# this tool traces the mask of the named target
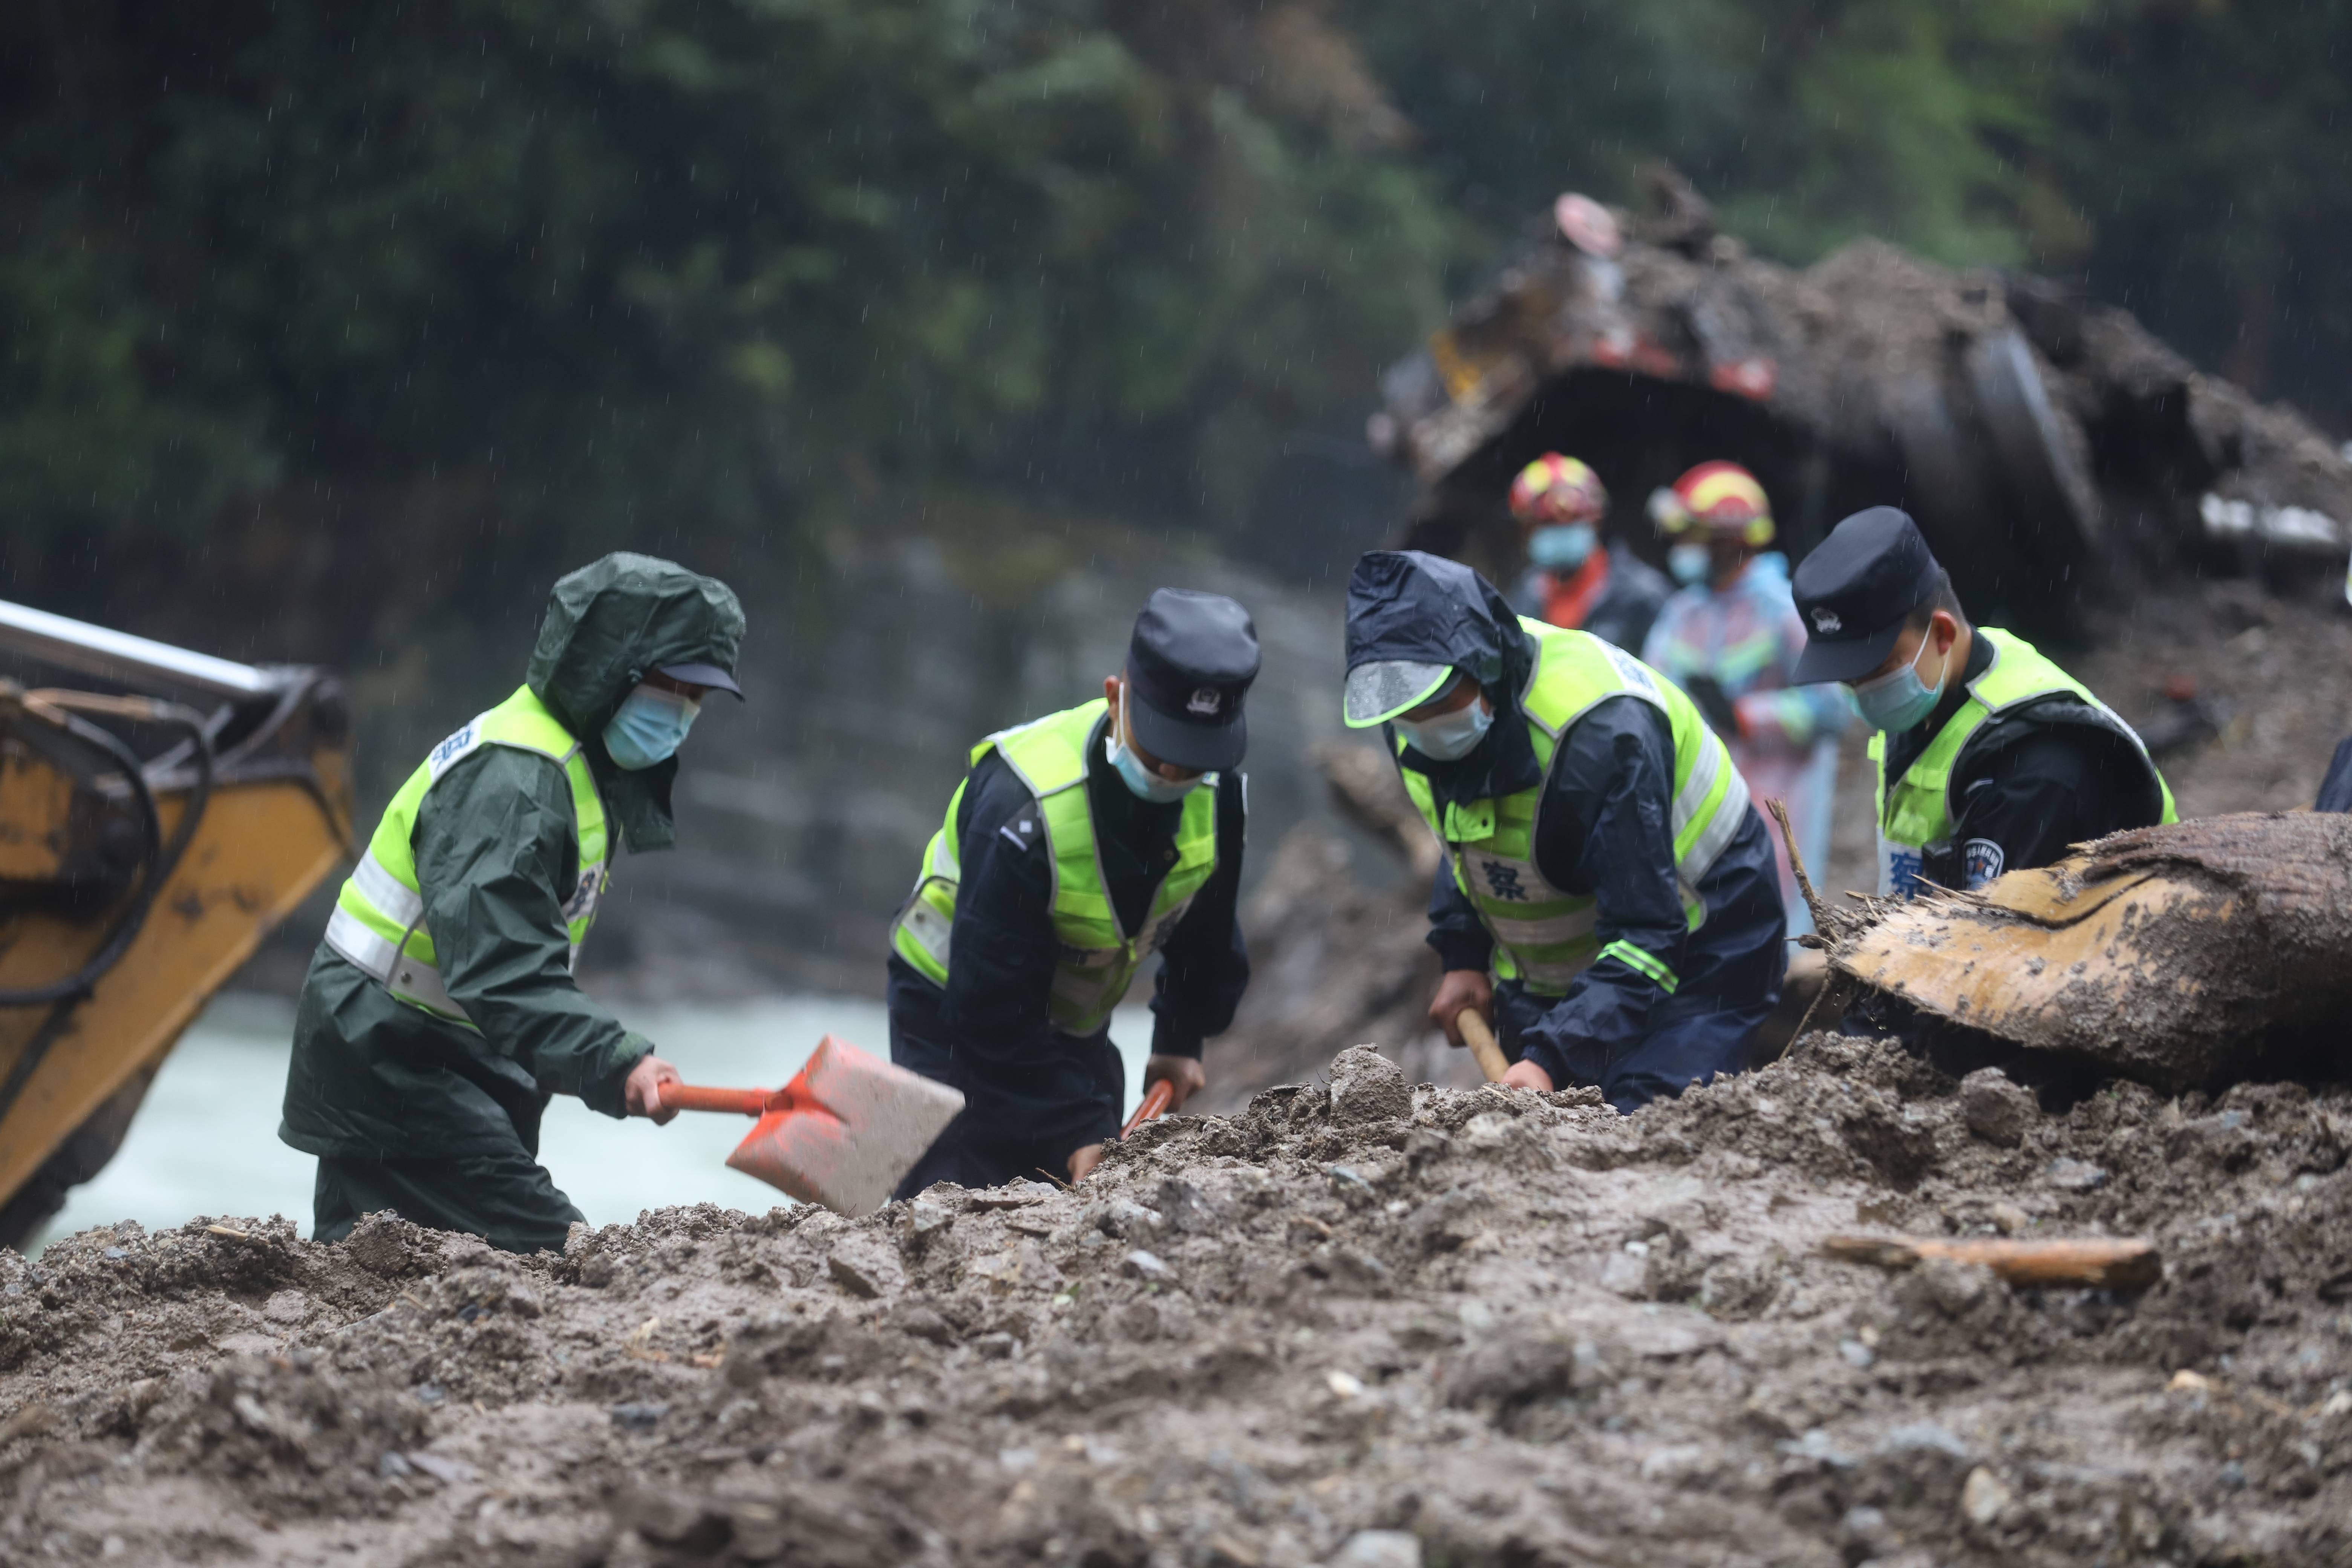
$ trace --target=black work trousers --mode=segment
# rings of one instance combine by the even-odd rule
[[[502,1250],[518,1253],[562,1249],[571,1226],[584,1218],[534,1158],[519,1147],[510,1152],[425,1159],[320,1158],[314,1193],[314,1239],[324,1242],[344,1239],[364,1214],[388,1210],[427,1228],[471,1233]]]

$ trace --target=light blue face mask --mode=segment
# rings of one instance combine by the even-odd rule
[[[1475,700],[1465,707],[1426,721],[1412,721],[1400,718],[1393,721],[1415,749],[1433,760],[1445,762],[1459,760],[1475,749],[1492,726],[1493,715],[1481,700]]]
[[[1129,790],[1139,798],[1151,804],[1165,805],[1181,801],[1207,776],[1202,773],[1181,781],[1168,779],[1150,770],[1125,740],[1125,691],[1121,691],[1121,721],[1106,739],[1107,756]]]
[[[1948,677],[1948,666],[1934,688],[1926,687],[1916,673],[1917,655],[1912,662],[1897,670],[1852,687],[1854,702],[1864,720],[1880,731],[1897,734],[1917,725],[1934,711],[1943,694]],[[1922,654],[1929,645],[1923,638]]]
[[[698,716],[700,703],[679,693],[641,685],[631,690],[602,733],[604,746],[614,763],[626,772],[649,768],[675,754]]]
[[[1574,572],[1583,565],[1598,544],[1598,533],[1592,524],[1583,522],[1544,526],[1532,531],[1527,544],[1528,558],[1535,566],[1555,572]]]
[[[1711,574],[1712,552],[1705,543],[1686,542],[1671,546],[1667,558],[1669,573],[1675,580],[1685,585],[1695,586],[1707,581]]]

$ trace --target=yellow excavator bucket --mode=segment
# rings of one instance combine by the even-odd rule
[[[22,1247],[62,1204],[68,1188],[96,1174],[118,1148],[150,1081],[187,1024],[279,922],[353,852],[349,712],[339,684],[316,668],[242,665],[0,602],[0,659],[25,679],[0,679],[0,1245]],[[35,675],[65,674],[68,683],[32,684]]]

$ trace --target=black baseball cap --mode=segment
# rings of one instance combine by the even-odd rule
[[[679,682],[724,690],[742,700],[743,694],[730,672],[723,668],[711,663],[677,663],[656,667],[659,673]]]
[[[1936,595],[1945,577],[1912,517],[1897,508],[1879,505],[1846,517],[1793,571],[1790,588],[1809,640],[1792,675],[1793,683],[1856,682],[1870,677],[1893,651],[1910,613]]]
[[[1154,591],[1134,626],[1126,668],[1129,721],[1136,744],[1154,758],[1183,770],[1221,771],[1239,765],[1246,748],[1244,698],[1260,668],[1259,645],[1251,616],[1240,604],[1221,595],[1165,588]]]

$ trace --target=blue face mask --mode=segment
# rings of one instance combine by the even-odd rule
[[[1165,805],[1181,801],[1207,776],[1202,773],[1181,781],[1167,779],[1150,770],[1125,739],[1125,691],[1121,693],[1121,722],[1106,740],[1107,755],[1127,788],[1139,798],[1151,804]]]
[[[1538,567],[1556,572],[1574,572],[1583,565],[1598,544],[1597,531],[1592,524],[1581,522],[1538,527],[1529,535],[1527,547],[1530,562]]]
[[[1667,562],[1670,574],[1680,584],[1694,586],[1707,581],[1711,574],[1712,553],[1706,545],[1694,542],[1686,542],[1672,546],[1668,552]]]
[[[1475,749],[1491,727],[1494,716],[1482,700],[1475,700],[1465,707],[1427,721],[1414,721],[1400,719],[1393,721],[1411,744],[1426,757],[1442,762],[1459,760]]]
[[[1912,663],[1886,675],[1852,687],[1854,702],[1864,720],[1880,731],[1897,734],[1917,725],[1933,712],[1944,693],[1948,672],[1939,672],[1938,681],[1932,689],[1923,684],[1916,672],[1917,656]],[[1923,638],[1922,654],[1928,646]]]
[[[646,769],[675,754],[700,710],[698,702],[678,693],[640,685],[626,697],[603,732],[604,744],[614,763],[626,772]]]

